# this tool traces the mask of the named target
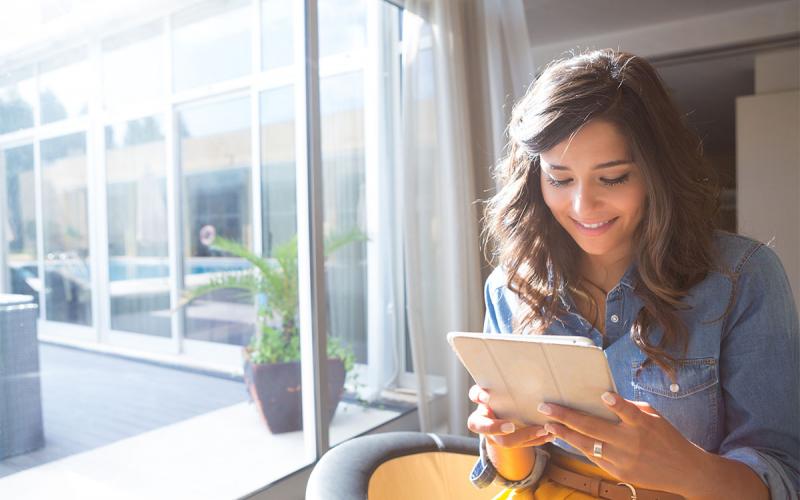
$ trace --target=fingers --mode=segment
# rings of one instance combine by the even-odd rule
[[[515,425],[511,422],[506,420],[493,418],[494,416],[490,413],[490,409],[484,405],[481,405],[469,416],[467,424],[469,430],[477,434],[494,435],[503,435],[513,433],[516,429]]]
[[[507,448],[514,448],[534,446],[539,446],[551,441],[555,438],[546,432],[542,426],[535,425],[521,428],[512,433],[504,435],[488,435],[487,438],[500,446]]]
[[[506,448],[520,448],[536,446],[541,446],[554,440],[556,437],[548,433],[542,436],[538,436],[531,439],[519,439],[515,432],[511,434],[503,436],[487,436],[487,439],[491,442],[499,446]]]
[[[469,399],[473,402],[477,404],[487,404],[490,398],[489,393],[477,385],[473,385],[469,391]]]
[[[538,407],[538,411],[552,420],[563,424],[569,428],[583,434],[602,441],[616,441],[619,431],[618,426],[604,419],[586,414],[582,412],[550,403],[543,403]]]
[[[609,463],[613,463],[613,445],[598,439],[585,435],[562,424],[558,423],[547,423],[544,427],[547,432],[560,439],[566,442],[583,453],[587,458],[599,466],[607,468]],[[596,442],[602,443],[602,456],[598,457],[594,456],[594,446]]]
[[[636,403],[627,400],[615,393],[607,392],[600,396],[606,407],[620,418],[625,424],[636,424],[642,416],[642,412],[647,412],[638,402]],[[646,402],[642,404],[655,412]]]

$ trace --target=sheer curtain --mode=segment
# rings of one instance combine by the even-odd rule
[[[480,199],[491,193],[478,193],[476,175],[483,176],[493,161],[477,158],[475,143],[488,142],[489,155],[496,159],[502,148],[507,109],[502,108],[508,97],[516,99],[518,83],[511,83],[508,75],[533,72],[515,66],[517,57],[531,64],[521,0],[485,0],[466,10],[460,2],[432,0],[406,0],[403,20],[402,137],[402,156],[396,201],[402,224],[408,332],[419,398],[420,428],[427,433],[445,421],[449,433],[465,434],[470,404],[467,397],[470,378],[446,344],[447,331],[481,331],[483,318],[481,267],[483,263],[479,240]],[[446,417],[439,415],[431,401],[445,392],[445,388],[435,386],[434,380],[446,380]],[[525,30],[523,34],[498,36],[507,29]],[[476,73],[484,79],[483,85],[470,84]],[[502,68],[503,74],[491,75],[492,68]],[[517,18],[512,26],[507,26],[513,15]]]

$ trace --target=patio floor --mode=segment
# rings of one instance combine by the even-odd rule
[[[0,461],[0,478],[17,472],[75,454],[93,449],[244,401],[249,400],[242,382],[65,347],[40,343],[40,365],[45,447],[34,452]]]
[[[241,380],[234,380],[50,344],[40,344],[41,383],[46,446],[42,450],[0,461],[0,497],[21,500],[52,498],[83,500],[133,499],[210,500],[242,498],[308,464],[302,431],[274,435],[269,432],[246,394]],[[400,417],[412,409],[413,405],[388,403],[374,408],[341,401],[330,427],[331,445],[337,444]]]

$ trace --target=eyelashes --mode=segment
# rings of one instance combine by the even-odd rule
[[[607,186],[613,186],[623,184],[628,181],[630,177],[630,173],[627,173],[619,177],[610,179],[604,178],[600,179],[603,184]],[[547,174],[545,174],[546,180],[549,184],[555,187],[563,187],[572,182],[572,179],[560,180],[554,178]]]

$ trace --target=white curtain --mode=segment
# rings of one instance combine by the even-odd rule
[[[402,158],[397,189],[397,207],[402,223],[408,329],[419,399],[420,428],[425,432],[436,430],[439,423],[446,422],[446,431],[455,434],[467,434],[466,420],[471,407],[466,394],[471,380],[446,343],[447,331],[481,331],[483,320],[483,304],[479,231],[480,205],[477,200],[487,195],[476,191],[476,172],[491,165],[476,165],[474,141],[491,136],[489,147],[495,156],[502,148],[508,109],[503,108],[507,96],[513,99],[528,86],[509,82],[505,75],[532,74],[530,67],[515,68],[514,58],[521,57],[530,65],[527,34],[497,36],[506,29],[525,29],[521,0],[487,0],[473,9],[464,9],[462,2],[442,0],[406,0],[403,20],[402,139]],[[446,380],[446,417],[438,414],[431,400],[445,391],[434,382]],[[477,73],[474,64],[487,81],[482,85],[470,85],[470,77]],[[503,68],[502,75],[486,76],[490,68]],[[478,116],[488,108],[493,117]],[[514,26],[506,26],[514,15]],[[475,41],[476,34],[486,34]],[[477,104],[488,100],[489,106]],[[500,110],[495,121],[495,108]]]
[[[483,0],[487,62],[491,124],[492,149],[497,160],[503,156],[507,140],[505,134],[513,104],[521,98],[535,77],[535,69],[531,51],[523,0]]]

